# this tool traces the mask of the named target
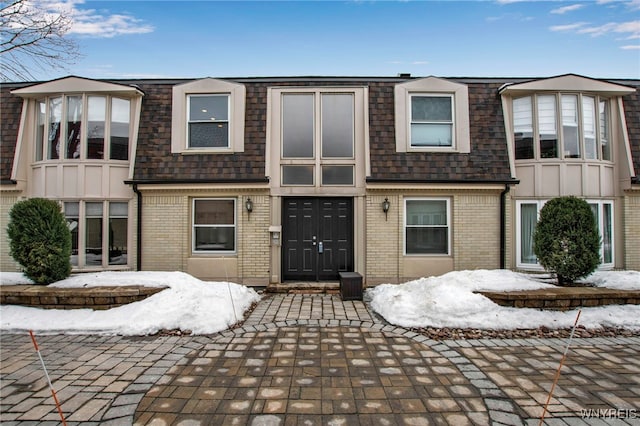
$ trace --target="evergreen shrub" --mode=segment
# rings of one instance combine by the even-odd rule
[[[24,274],[37,284],[47,284],[67,278],[71,272],[70,256],[71,252],[71,234],[59,204],[55,201],[42,198],[33,198],[18,202],[11,208],[7,231],[9,239],[11,256],[22,266]]]
[[[534,251],[541,265],[548,271],[557,275],[558,285],[569,285],[579,278],[586,277],[594,271],[600,263],[600,237],[596,221],[590,206],[585,200],[570,196],[552,199],[544,205],[540,212],[540,217],[534,235]]]

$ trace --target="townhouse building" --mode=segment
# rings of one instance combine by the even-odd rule
[[[595,79],[571,74],[543,78],[338,77],[301,77],[122,80],[95,80],[72,76],[47,82],[3,84],[1,88],[0,215],[2,222],[0,270],[18,270],[9,254],[5,228],[10,208],[21,198],[44,197],[59,200],[72,232],[73,271],[134,270],[183,271],[203,279],[232,281],[254,286],[301,281],[336,281],[340,271],[361,272],[367,285],[395,283],[456,270],[502,268],[541,271],[531,245],[539,209],[551,198],[571,194],[589,201],[602,235],[601,268],[640,269],[640,81]]]

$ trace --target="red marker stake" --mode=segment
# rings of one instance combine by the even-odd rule
[[[539,426],[543,425],[544,418],[546,414],[547,410],[549,404],[556,385],[567,354],[569,349],[570,344],[575,332],[581,312],[581,310],[579,310],[571,332],[568,342],[558,368],[555,375],[554,380],[540,419]]]
[[[49,386],[63,425],[63,426],[67,426],[61,407],[47,371],[45,364],[40,352],[33,332],[29,330],[30,335],[34,346],[42,365]]]

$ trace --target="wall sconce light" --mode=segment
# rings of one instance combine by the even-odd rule
[[[245,202],[245,206],[246,210],[248,213],[249,215],[253,210],[253,203],[250,197],[248,197]]]
[[[387,220],[387,215],[390,208],[390,203],[387,197],[385,199],[382,203],[382,209],[385,214],[385,220]]]

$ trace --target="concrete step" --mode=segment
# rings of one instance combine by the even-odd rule
[[[302,294],[338,294],[340,290],[340,282],[297,282],[275,283],[269,284],[266,288],[266,293],[279,293]]]

